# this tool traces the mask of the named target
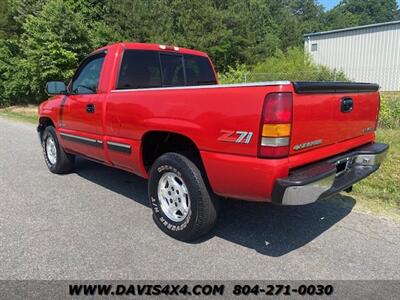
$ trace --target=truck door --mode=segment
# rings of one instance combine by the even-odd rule
[[[102,52],[87,57],[78,68],[68,87],[68,93],[63,100],[60,111],[59,124],[59,132],[62,144],[65,148],[88,157],[101,161],[105,161],[105,155],[103,150],[102,131],[102,121],[103,101],[104,95],[98,93],[98,84],[106,53]]]

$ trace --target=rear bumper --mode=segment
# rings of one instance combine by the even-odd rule
[[[308,204],[337,193],[350,187],[355,183],[368,176],[379,168],[386,155],[389,145],[380,143],[373,143],[355,149],[340,155],[296,170],[292,172],[289,177],[277,179],[274,186],[272,194],[272,202],[284,205],[301,205]]]

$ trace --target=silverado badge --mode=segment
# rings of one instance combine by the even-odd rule
[[[295,145],[295,146],[292,148],[296,151],[311,147],[322,144],[323,142],[323,140],[321,139],[318,140],[316,140],[300,144]]]

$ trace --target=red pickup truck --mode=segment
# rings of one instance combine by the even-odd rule
[[[40,105],[38,130],[46,163],[52,173],[65,173],[72,170],[76,155],[131,172],[148,179],[148,195],[155,222],[165,233],[177,239],[187,241],[192,240],[209,231],[216,221],[219,196],[269,202],[285,205],[303,205],[344,190],[350,190],[353,184],[369,175],[378,169],[388,149],[388,145],[374,142],[380,102],[377,84],[353,83],[290,82],[284,81],[220,85],[210,60],[204,52],[157,44],[119,43],[96,50],[83,61],[68,85],[58,81],[49,82],[46,87],[47,93],[54,96]]]

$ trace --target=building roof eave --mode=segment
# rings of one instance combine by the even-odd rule
[[[360,26],[345,28],[327,31],[326,31],[311,33],[304,34],[304,37],[308,37],[324,35],[336,33],[341,32],[350,31],[359,30],[367,28],[379,27],[383,26],[387,26],[391,25],[400,24],[400,20],[396,20],[398,21],[393,21],[389,22],[372,24]]]

